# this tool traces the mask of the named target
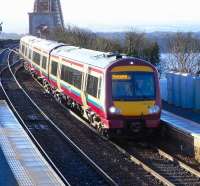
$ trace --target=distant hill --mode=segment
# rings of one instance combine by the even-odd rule
[[[176,32],[170,32],[158,31],[156,32],[150,32],[146,33],[147,38],[151,39],[152,41],[156,41],[160,47],[161,54],[167,52],[167,46],[168,38],[173,36]],[[125,38],[125,33],[127,32],[96,32],[97,35],[105,38],[110,39],[119,40],[121,44],[124,44]],[[14,33],[1,33],[0,36],[0,40],[10,39],[17,40],[24,36],[23,35]],[[195,36],[200,39],[200,31],[198,32],[193,32],[194,36]]]
[[[0,40],[5,40],[9,39],[16,40],[20,39],[23,35],[18,34],[14,33],[0,33]]]
[[[168,38],[173,36],[176,32],[149,32],[151,33],[146,33],[147,38],[148,38],[152,40],[157,42],[160,47],[161,54],[162,53],[163,53],[167,52],[167,48]],[[96,34],[102,37],[109,39],[116,39],[118,40],[123,44],[125,40],[125,32],[97,32]],[[200,39],[200,32],[193,32],[194,35]]]

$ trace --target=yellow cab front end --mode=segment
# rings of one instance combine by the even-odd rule
[[[109,88],[111,101],[107,102],[108,109],[107,109],[110,127],[111,128],[121,128],[130,130],[134,132],[137,132],[145,128],[157,128],[159,124],[160,118],[160,113],[161,105],[158,78],[157,71],[152,65],[144,63],[131,62],[125,63],[127,65],[121,65],[113,66],[110,70],[110,87],[107,87],[107,91]]]

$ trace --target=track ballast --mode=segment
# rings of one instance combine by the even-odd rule
[[[32,140],[34,136],[34,138],[41,147],[49,159],[54,165],[57,172],[59,171],[60,176],[71,185],[107,185],[111,184],[115,185],[115,182],[107,175],[103,175],[103,173],[92,165],[91,166],[91,162],[87,161],[85,157],[79,152],[77,150],[68,140],[55,129],[50,122],[47,117],[38,110],[24,92],[22,87],[19,86],[13,76],[9,68],[6,68],[1,74],[1,82],[7,96],[10,100],[15,109],[15,114],[22,119],[27,128],[29,134],[33,135]],[[18,69],[18,63],[12,67],[14,74]],[[13,59],[13,55],[9,55],[8,61]]]

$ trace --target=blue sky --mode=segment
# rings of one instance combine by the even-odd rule
[[[187,29],[191,31],[195,29],[200,30],[200,1],[196,0],[185,1],[183,0],[122,0],[124,1],[108,0],[61,0],[65,23],[68,24],[68,23],[82,27],[88,28],[95,31],[114,31],[132,28],[137,28],[144,31],[163,30],[168,30],[173,29],[173,31],[187,28]],[[0,8],[0,21],[4,21],[4,31],[7,32],[28,33],[28,12],[32,12],[34,0],[0,0],[1,5]]]

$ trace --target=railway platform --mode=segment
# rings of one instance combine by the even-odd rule
[[[174,105],[166,103],[168,102],[163,101],[162,103],[163,109],[172,113],[174,113],[174,114],[182,117],[195,122],[200,124],[200,111],[197,111],[196,109],[196,111],[192,109],[186,109],[179,107],[178,107]]]
[[[63,181],[59,177],[43,157],[37,148],[33,143],[28,135],[18,121],[12,112],[7,104],[5,100],[0,100],[0,166],[0,185],[12,186],[17,185],[29,186],[34,185],[64,185]]]
[[[163,110],[161,116],[161,122],[162,130],[163,128],[165,134],[165,138],[168,138],[170,142],[174,142],[174,144],[176,143],[179,147],[181,152],[184,154],[195,157],[196,160],[200,162],[200,123],[196,122],[173,113],[165,110]]]

